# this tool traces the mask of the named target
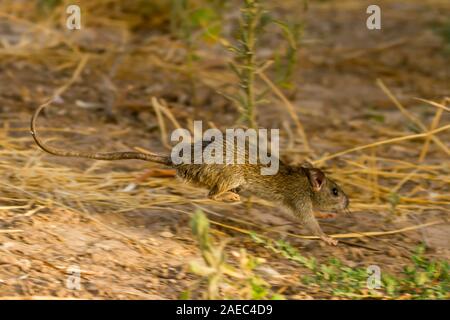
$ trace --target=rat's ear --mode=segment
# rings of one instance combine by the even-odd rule
[[[310,168],[312,169],[307,169],[305,170],[310,183],[314,191],[316,192],[320,191],[325,183],[326,179],[325,175],[320,169],[314,168]]]

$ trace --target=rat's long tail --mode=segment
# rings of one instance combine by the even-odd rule
[[[37,133],[35,123],[38,116],[43,109],[49,105],[52,101],[46,103],[38,107],[38,108],[33,115],[31,121],[31,133],[36,143],[40,148],[49,153],[55,155],[59,156],[72,157],[77,157],[101,160],[118,160],[135,159],[159,163],[167,165],[172,165],[172,162],[169,156],[165,156],[151,153],[133,152],[120,152],[98,153],[93,153],[74,151],[64,150],[52,147],[45,144],[40,138]]]

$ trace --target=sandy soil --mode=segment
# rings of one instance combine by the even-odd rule
[[[211,211],[209,216],[220,222],[236,225],[229,217],[240,218],[269,228],[290,221],[275,208],[259,203],[222,204],[205,200],[206,191],[182,185],[176,179],[150,177],[128,192],[122,191],[149,168],[149,164],[133,161],[128,163],[100,164],[92,161],[60,159],[44,154],[36,148],[27,132],[29,118],[36,105],[71,77],[72,69],[56,71],[51,62],[16,59],[0,53],[0,168],[4,183],[0,184],[0,297],[34,297],[132,299],[175,299],[199,278],[188,271],[188,262],[201,258],[189,226],[189,215],[199,206]],[[364,28],[366,1],[349,1],[345,6],[329,1],[312,4],[304,17],[306,21],[305,39],[299,53],[300,68],[295,78],[296,90],[290,92],[315,151],[320,156],[378,140],[379,132],[396,137],[406,130],[408,122],[374,82],[381,77],[404,105],[428,125],[436,112],[411,98],[418,97],[439,101],[450,94],[449,56],[444,41],[434,30],[435,25],[448,19],[443,2],[399,1],[383,1],[383,32],[371,32]],[[155,116],[147,100],[150,95],[164,98],[179,121],[185,124],[195,111],[189,105],[189,86],[184,79],[174,87],[178,75],[158,67],[144,67],[142,79],[124,74],[115,84],[124,91],[112,111],[117,120],[112,122],[105,110],[77,108],[76,100],[103,103],[107,94],[94,65],[87,65],[79,80],[63,95],[65,101],[39,121],[42,127],[67,129],[79,134],[44,131],[47,138],[53,137],[55,145],[107,150],[139,146],[155,151],[166,151],[161,144]],[[396,274],[410,261],[411,251],[423,241],[428,245],[427,256],[449,259],[449,224],[438,224],[423,229],[376,237],[347,239],[337,247],[328,247],[315,240],[287,238],[303,255],[315,257],[321,262],[335,256],[352,267],[378,264],[384,271]],[[365,210],[354,210],[353,215],[321,220],[324,230],[331,234],[338,233],[393,230],[426,222],[448,219],[449,205],[431,206],[420,212],[395,216],[389,213],[388,207],[370,210],[373,194],[364,194],[363,189],[343,184],[355,203],[370,204]],[[228,253],[237,252],[244,247],[252,254],[266,259],[265,265],[271,272],[258,271],[276,290],[282,288],[286,298],[327,297],[323,290],[311,290],[298,280],[307,270],[255,243],[247,235],[215,225],[214,240],[229,238]],[[211,88],[200,86],[199,101],[202,118],[212,120],[223,128],[235,120],[234,109]],[[90,191],[80,189],[78,194],[71,178],[85,174],[94,183],[102,183],[102,175],[114,174],[114,185],[105,179],[103,204],[98,207],[90,200]],[[417,160],[422,142],[378,148],[379,155],[413,162]],[[289,119],[283,108],[270,105],[261,107],[260,125],[283,126],[282,119]],[[59,185],[42,170],[32,170],[37,162],[44,166],[67,170],[67,182]],[[81,268],[81,290],[73,290],[66,288],[71,267]],[[439,148],[432,146],[426,160],[430,165],[449,161]],[[24,177],[42,182],[39,201],[34,198],[35,188],[28,195]],[[443,181],[432,188],[443,197],[449,194],[448,177],[442,177]],[[137,204],[136,209],[121,211],[120,203],[126,197]],[[274,230],[303,234],[307,231],[289,224]],[[332,174],[338,172],[342,158],[327,163]],[[7,23],[0,18],[1,34],[8,34]],[[449,133],[443,133],[440,139],[449,146]],[[14,155],[4,153],[8,145],[18,152]],[[25,171],[7,171],[8,164]],[[286,159],[297,159],[292,153],[285,153]],[[272,231],[271,238],[281,238],[281,234]],[[441,123],[450,121],[448,113],[443,116]],[[236,264],[234,254],[229,254],[230,263]],[[426,189],[429,183],[424,180],[419,186]],[[47,193],[48,205],[41,204]]]

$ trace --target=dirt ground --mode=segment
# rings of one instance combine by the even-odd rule
[[[405,196],[394,213],[386,191],[396,186],[406,176],[394,174],[409,172],[417,166],[424,139],[410,140],[349,153],[320,164],[341,183],[351,198],[352,215],[319,220],[327,234],[382,232],[430,223],[429,227],[370,237],[347,237],[336,247],[325,246],[319,241],[293,237],[287,234],[307,235],[307,230],[295,225],[276,226],[293,221],[275,207],[253,198],[234,204],[219,203],[206,199],[206,191],[183,184],[174,178],[152,177],[137,179],[150,170],[163,167],[137,161],[110,163],[86,160],[59,158],[45,154],[35,146],[28,131],[30,116],[37,106],[70,80],[79,60],[64,57],[64,49],[57,44],[45,46],[30,32],[33,41],[22,54],[11,54],[6,44],[0,50],[0,298],[178,299],[199,277],[189,271],[188,262],[200,259],[200,253],[189,224],[190,214],[200,207],[214,222],[287,240],[304,255],[325,262],[334,256],[352,268],[379,265],[382,271],[397,274],[409,263],[412,251],[421,243],[426,243],[426,257],[448,260],[450,256],[449,233],[449,156],[432,141],[425,160],[428,169],[416,172],[419,177],[401,184],[398,193],[417,196],[421,200],[416,202]],[[429,128],[437,108],[412,98],[417,97],[439,102],[450,95],[450,44],[438,33],[439,26],[448,22],[450,7],[446,1],[382,1],[382,31],[369,31],[365,27],[367,1],[312,1],[307,12],[301,14],[306,23],[293,89],[287,93],[302,121],[314,154],[308,156],[313,160],[368,143],[421,132],[394,104],[375,81],[380,78],[405,108]],[[168,152],[162,143],[157,118],[150,103],[150,96],[164,99],[179,123],[185,125],[198,118],[213,122],[219,128],[231,127],[237,116],[233,106],[215,91],[227,75],[214,47],[201,48],[199,55],[205,60],[199,66],[195,107],[190,95],[191,89],[188,79],[167,66],[178,67],[177,46],[151,46],[163,37],[156,31],[130,39],[137,46],[144,44],[151,49],[126,58],[113,79],[116,89],[113,93],[103,75],[116,57],[102,54],[102,49],[89,48],[91,57],[77,79],[39,121],[42,135],[54,145],[80,149],[109,151],[139,147],[158,152]],[[325,288],[311,288],[298,281],[307,269],[256,243],[247,234],[213,223],[213,241],[228,239],[227,252],[231,264],[236,264],[236,253],[243,247],[251,254],[265,259],[264,268],[256,271],[277,291],[290,299],[331,297]],[[272,104],[260,106],[258,121],[261,127],[295,128],[281,101],[274,98]],[[22,36],[29,26],[0,16],[0,38],[14,43],[14,36]],[[305,155],[302,142],[296,139],[290,147],[284,144],[283,158],[294,163]],[[384,173],[378,176],[379,189],[372,188],[369,167],[375,152]],[[71,268],[81,268],[81,290],[68,289]],[[117,45],[114,31],[94,43],[100,47]],[[445,147],[450,148],[449,131],[437,135]],[[439,127],[449,123],[449,112],[443,112]],[[241,219],[254,225],[240,223],[235,219]],[[268,37],[267,44],[279,41]],[[52,52],[47,60],[43,51]],[[277,10],[290,11],[288,5]],[[401,163],[404,169],[392,168]],[[173,125],[167,120],[168,131]],[[115,101],[107,102],[113,94]]]

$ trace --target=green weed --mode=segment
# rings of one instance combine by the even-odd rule
[[[209,234],[209,222],[206,216],[202,211],[198,210],[193,216],[191,220],[192,233],[196,237],[203,260],[203,262],[190,262],[190,268],[191,272],[202,277],[196,288],[199,288],[201,283],[206,283],[207,290],[201,294],[201,298],[210,299],[226,298],[233,299],[282,299],[282,296],[272,292],[269,284],[265,280],[255,273],[255,268],[261,264],[263,260],[252,256],[247,253],[245,249],[241,249],[238,255],[239,263],[239,267],[234,267],[228,263],[225,251],[226,241],[222,242],[218,245],[214,245],[211,240]],[[187,299],[191,298],[193,289],[191,288],[182,294],[181,298]]]
[[[412,256],[412,264],[405,266],[401,275],[395,276],[381,271],[381,289],[368,289],[367,282],[369,275],[366,268],[353,268],[346,266],[337,258],[330,259],[328,263],[319,264],[313,257],[309,258],[300,254],[298,250],[283,240],[274,241],[252,234],[253,240],[274,252],[288,259],[296,262],[308,269],[310,273],[301,277],[301,281],[305,284],[318,286],[325,292],[334,296],[353,298],[405,299],[449,299],[449,262],[430,260],[424,256],[425,246],[419,246]]]

